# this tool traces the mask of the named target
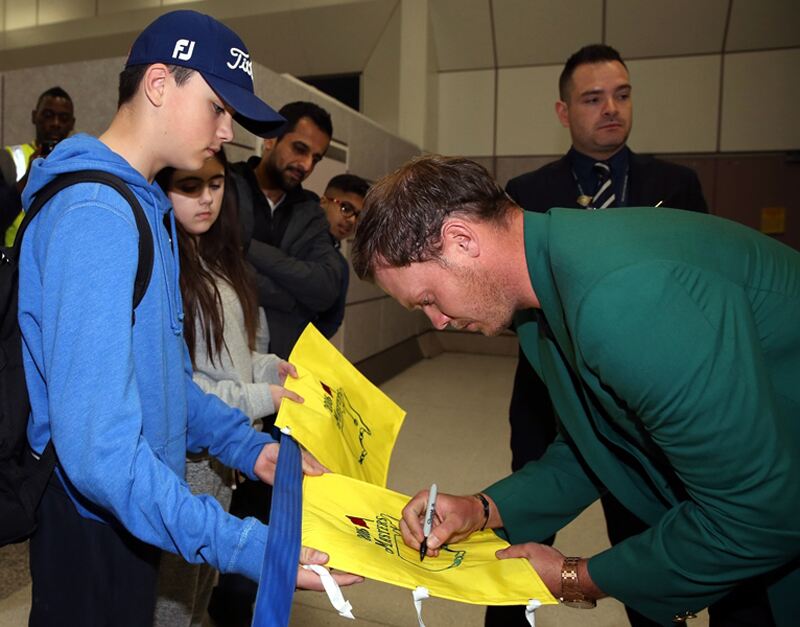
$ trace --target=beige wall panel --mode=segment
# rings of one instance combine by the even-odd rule
[[[80,19],[90,18],[95,16],[95,0],[37,0],[38,8],[38,16],[37,20],[39,25],[52,24]]]
[[[399,140],[388,143],[387,167],[384,175],[392,172],[405,163],[415,157],[421,154],[420,149],[412,143]],[[373,183],[378,177],[371,179]]]
[[[800,3],[795,0],[736,0],[733,4],[726,46],[728,51],[786,47],[800,45]]]
[[[417,335],[429,332],[434,328],[432,324],[426,315],[421,312],[415,312],[416,326],[416,331]]]
[[[380,325],[382,306],[381,300],[375,300],[359,304],[349,305],[346,311],[346,320],[344,330],[344,337],[345,355],[351,362],[355,362],[375,354],[386,348],[380,341],[381,334]]]
[[[36,25],[37,8],[36,3],[30,0],[5,0],[5,28],[9,30],[32,27]]]
[[[428,0],[401,0],[401,41],[400,45],[399,100],[398,128],[397,134],[406,139],[421,145],[425,142],[428,108],[427,90],[428,84],[428,50],[432,45],[432,33],[429,27],[428,10]]]
[[[587,43],[602,40],[602,0],[509,0],[495,0],[492,4],[493,11],[498,65],[502,67],[532,65],[563,64],[571,53]]]
[[[558,157],[554,156],[530,157],[502,157],[497,159],[495,178],[504,188],[510,179],[527,172],[536,170],[560,157],[560,154]]]
[[[256,93],[277,110],[287,103],[299,100],[310,100],[325,106],[324,100],[319,98],[317,92],[294,77],[287,74],[277,74],[267,67],[258,64],[254,72],[254,81]]]
[[[351,134],[349,169],[370,180],[376,179],[384,175],[388,169],[388,147],[391,135],[375,124],[364,119],[364,123],[353,128]]]
[[[97,15],[105,15],[127,11],[146,8],[154,8],[162,6],[161,0],[97,0]]]
[[[350,270],[350,282],[347,300],[348,306],[351,304],[361,303],[385,297],[384,292],[371,282],[362,281],[353,273],[351,265]]]
[[[442,154],[461,155],[493,155],[494,144],[495,69],[465,72],[447,72],[439,74],[438,87],[438,139],[436,150]]]
[[[561,126],[556,117],[554,105],[558,95],[557,82],[561,70],[560,66],[503,69],[499,71],[498,84],[497,129],[497,155],[507,156],[518,155],[560,154],[570,148],[569,132]]]
[[[717,141],[719,82],[721,58],[716,55],[633,61],[627,63],[633,87],[634,119],[630,143],[633,149],[640,152],[663,152],[667,153],[715,151]]]
[[[428,32],[429,36],[429,44],[427,50],[426,99],[426,122],[425,133],[421,147],[425,150],[431,152],[435,151],[438,139],[439,79],[436,41],[429,14]]]
[[[433,30],[437,43],[438,69],[443,70],[454,70],[492,67],[494,63],[492,39],[490,5],[489,0],[431,0],[430,8]]]
[[[355,275],[350,260],[351,239],[342,242],[341,251],[348,261],[349,284],[346,302],[348,306],[355,303],[381,298],[385,296],[384,292],[374,284],[366,281],[362,281]]]
[[[727,54],[725,59],[720,150],[725,151],[775,150],[797,149],[800,145],[800,127],[797,104],[800,100],[800,82],[797,77],[800,66],[800,49],[750,53]]]
[[[381,327],[380,344],[383,349],[393,346],[410,337],[417,335],[417,322],[416,317],[420,312],[409,312],[393,299],[387,298],[380,301],[381,307]]]
[[[671,0],[667,2],[643,2],[639,0],[607,0],[606,25],[606,41],[618,49],[624,58],[694,54],[721,52],[729,0]]]
[[[363,70],[361,81],[362,111],[365,115],[391,132],[396,133],[398,129],[400,95],[399,90],[400,69],[399,64],[400,35],[401,21],[399,7],[391,17],[376,47]]]
[[[493,178],[495,175],[495,166],[496,158],[493,156],[486,156],[486,157],[470,155],[464,155],[473,161],[484,167],[490,174]]]

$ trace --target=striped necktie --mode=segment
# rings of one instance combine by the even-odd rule
[[[591,207],[595,209],[603,209],[613,206],[615,199],[615,195],[613,191],[610,166],[605,162],[600,161],[593,164],[593,171],[597,174],[598,180],[598,186],[591,202]]]

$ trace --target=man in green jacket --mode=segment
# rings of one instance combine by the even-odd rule
[[[494,335],[514,323],[522,348],[547,385],[561,422],[561,433],[542,458],[474,496],[438,495],[438,521],[426,543],[430,553],[483,527],[502,528],[513,545],[498,557],[527,557],[553,593],[568,605],[590,607],[602,596],[613,596],[662,624],[682,620],[728,594],[768,594],[774,625],[797,624],[792,599],[800,580],[800,253],[748,228],[713,216],[650,207],[599,212],[555,208],[546,214],[522,213],[481,166],[464,159],[424,156],[375,184],[367,198],[352,250],[353,268],[410,309],[422,309],[439,330],[449,326]],[[590,558],[566,558],[554,548],[534,543],[566,525],[607,490],[650,526],[648,530]],[[408,503],[401,526],[406,542],[416,549],[423,539],[420,520],[428,494],[423,490]]]

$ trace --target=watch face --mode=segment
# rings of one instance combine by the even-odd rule
[[[577,609],[592,609],[596,607],[596,602],[592,600],[576,600],[566,601],[566,600],[562,602],[565,606]]]

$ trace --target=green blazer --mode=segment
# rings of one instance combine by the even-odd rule
[[[553,209],[546,214],[525,213],[525,244],[529,275],[542,309],[520,312],[516,321],[521,347],[547,385],[562,425],[562,433],[542,458],[487,489],[499,508],[509,540],[514,543],[543,539],[564,526],[607,489],[652,528],[590,559],[589,572],[601,590],[666,625],[677,615],[707,607],[744,579],[771,573],[770,599],[778,625],[796,624],[796,607],[789,607],[800,583],[800,253],[753,230],[721,218],[671,209],[621,208],[609,211]]]

